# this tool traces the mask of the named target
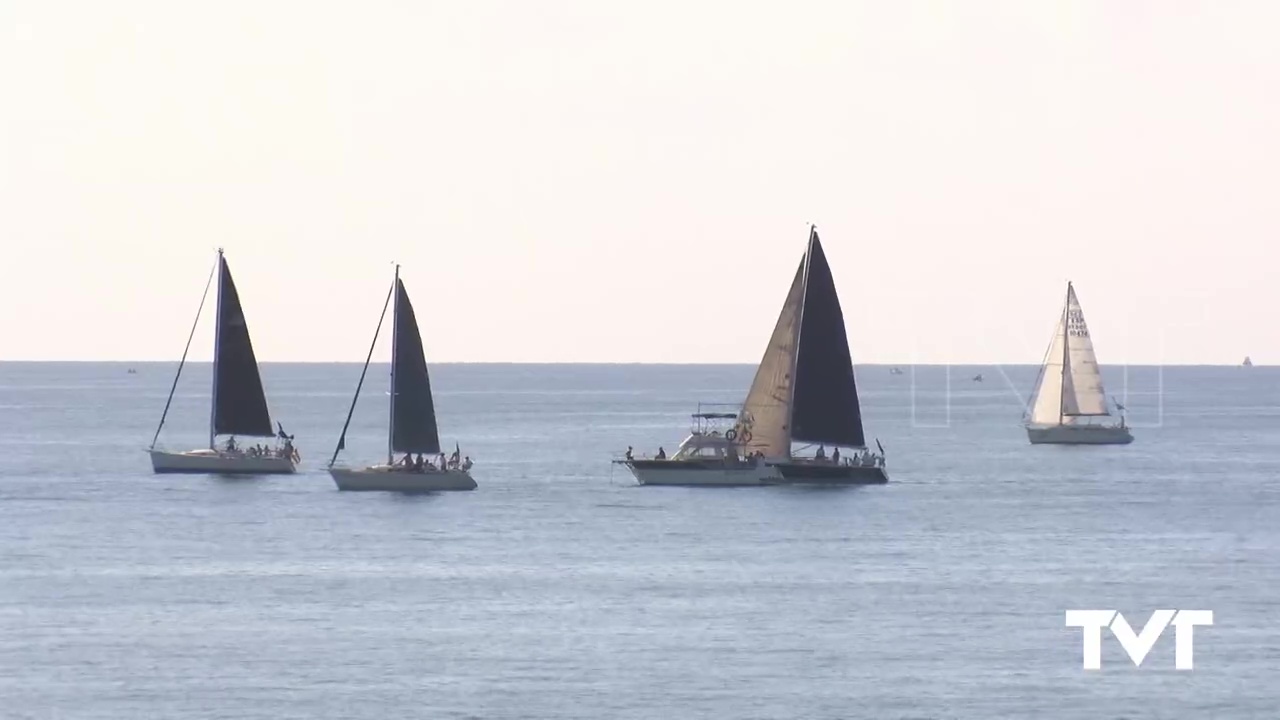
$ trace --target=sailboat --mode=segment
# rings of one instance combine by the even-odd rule
[[[1031,444],[1128,444],[1134,439],[1121,413],[1118,425],[1105,421],[1111,416],[1090,334],[1074,286],[1069,281],[1065,303],[1043,365],[1025,426]]]
[[[299,458],[291,439],[279,424],[273,427],[243,310],[229,267],[220,248],[200,305],[149,452],[155,473],[258,474],[293,474]],[[209,289],[215,274],[218,278],[209,439],[209,447],[183,452],[157,450],[156,445],[172,402]],[[235,436],[254,438],[274,438],[278,441],[272,448],[260,445],[245,447],[236,443]],[[217,443],[218,436],[227,436],[228,440],[220,448]]]
[[[752,485],[798,483],[847,484],[876,484],[888,481],[882,448],[879,455],[867,450],[846,330],[834,280],[815,227],[811,227],[806,248],[753,381],[733,426],[724,432],[693,432],[670,459],[623,459],[641,484],[678,485]],[[792,442],[819,446],[811,458],[793,454]],[[841,458],[839,447],[847,449]],[[829,457],[826,445],[833,446]]]
[[[438,465],[434,459],[441,451],[430,381],[421,337],[413,308],[396,265],[393,285],[388,293],[339,441],[329,464],[329,473],[341,491],[429,492],[474,490],[477,486],[470,474],[471,459],[463,460],[459,447],[448,461],[441,454]],[[390,378],[390,406],[386,463],[363,468],[336,467],[337,456],[345,449],[346,436],[387,310],[393,297],[392,360]],[[395,453],[406,453],[400,463],[395,460]]]
[[[763,458],[779,471],[785,483],[876,484],[888,482],[883,447],[878,454],[867,449],[855,377],[844,319],[834,279],[815,226],[810,227],[808,244],[738,420],[736,434],[743,442],[748,454]],[[811,457],[793,453],[793,442],[819,446]],[[834,446],[829,456],[825,449]]]
[[[1243,361],[1242,364],[1243,367],[1252,367],[1253,363],[1250,357],[1246,356]]]

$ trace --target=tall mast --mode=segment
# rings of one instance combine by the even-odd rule
[[[808,243],[806,248],[802,278],[800,306],[797,316],[795,335],[791,359],[790,376],[788,386],[787,423],[788,439],[791,435],[794,409],[796,381],[796,372],[800,347],[799,343],[803,324],[804,311],[807,300],[807,293],[811,259],[816,231],[816,226],[811,223]],[[790,442],[788,442],[787,457],[790,457]]]
[[[1069,280],[1063,312],[1063,343],[1062,374],[1060,385],[1060,397],[1059,408],[1060,412],[1059,421],[1060,426],[1064,424],[1066,392],[1066,384],[1068,379],[1069,347],[1069,315],[1070,299],[1072,291],[1072,285]]]
[[[209,443],[210,449],[215,449],[216,431],[216,420],[218,389],[218,376],[223,294],[223,279],[225,268],[222,248],[218,248],[217,252],[218,256],[216,265],[219,281],[215,314],[215,339],[212,369],[212,379],[211,402],[209,433]]]
[[[395,295],[395,302],[393,314],[392,349],[390,377],[390,392],[388,438],[388,465],[394,465],[394,453],[393,449],[396,396],[395,373],[396,357],[399,329],[398,319],[399,315],[399,301],[400,297],[398,275],[400,266],[396,263],[395,270],[395,277],[393,283],[393,291]]]

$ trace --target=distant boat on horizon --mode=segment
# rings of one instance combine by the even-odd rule
[[[236,475],[293,474],[299,458],[291,439],[278,423],[273,426],[243,310],[223,251],[219,247],[215,266],[209,279],[152,443],[148,449],[154,472]],[[156,445],[172,401],[214,274],[218,279],[208,448],[179,452],[157,450]],[[279,441],[274,448],[246,447],[236,445],[235,436],[258,438],[274,438]],[[218,436],[231,436],[223,447],[216,446]]]
[[[973,382],[983,382],[984,380],[983,376],[980,372],[979,374],[975,375],[972,379]]]
[[[1243,361],[1242,364],[1243,367],[1252,367],[1253,363],[1250,357],[1246,356]]]
[[[1069,281],[1066,299],[1058,324],[1044,361],[1025,427],[1031,444],[1128,444],[1134,439],[1121,414],[1119,425],[1098,423],[1093,420],[1110,417],[1097,359],[1079,301],[1073,287]]]
[[[892,375],[903,375],[904,373],[900,368],[895,366],[895,367],[891,368],[890,373]]]

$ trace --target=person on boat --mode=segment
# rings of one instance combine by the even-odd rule
[[[820,445],[816,453],[815,458],[818,460],[823,460],[826,458],[825,447],[822,445]]]
[[[447,469],[447,459],[445,453],[440,453],[438,460],[438,465],[439,469],[443,472]]]
[[[466,456],[461,466],[464,471],[468,471],[472,468],[473,464],[469,456]]]
[[[632,446],[628,446],[625,455],[625,460],[629,461],[633,460],[633,450]]]
[[[840,461],[840,452],[838,446],[833,451],[831,460],[834,465],[839,465]]]
[[[415,471],[420,472],[424,471],[424,460],[423,456],[420,452],[415,458],[414,467]]]
[[[657,454],[655,459],[662,460],[666,460],[666,454],[664,448],[660,446]]]
[[[407,468],[411,468],[413,464],[412,455],[407,453],[404,457],[401,462],[401,466]]]
[[[236,452],[238,449],[235,441],[235,437],[231,436],[228,440],[226,446],[227,452],[232,453]]]

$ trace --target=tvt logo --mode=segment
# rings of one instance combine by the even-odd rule
[[[1213,626],[1213,612],[1205,610],[1178,610],[1161,609],[1154,612],[1140,633],[1135,633],[1125,618],[1116,610],[1067,610],[1065,616],[1067,627],[1081,627],[1083,635],[1083,668],[1087,670],[1099,670],[1101,666],[1101,646],[1102,628],[1108,627],[1136,666],[1140,666],[1160,636],[1171,623],[1175,629],[1175,668],[1179,670],[1193,670],[1194,636],[1194,626]]]

